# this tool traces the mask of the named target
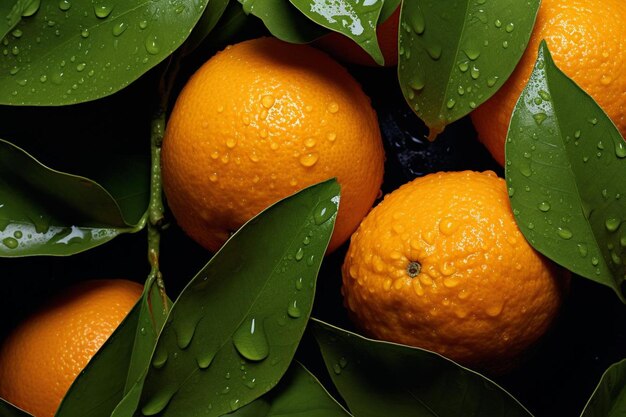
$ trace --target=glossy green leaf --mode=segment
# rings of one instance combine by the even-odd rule
[[[312,326],[315,337],[321,349],[326,366],[338,390],[347,403],[350,410],[356,417],[384,417],[388,416],[419,417],[498,416],[503,417],[530,417],[530,413],[509,394],[492,381],[437,354],[424,350],[396,344],[368,339],[314,319]]]
[[[312,374],[298,362],[294,361],[277,386],[271,391],[253,402],[229,415],[233,417],[347,417],[351,415],[336,402]]]
[[[242,227],[191,281],[174,304],[157,344],[145,382],[139,408],[143,415],[179,416],[192,415],[203,409],[204,416],[218,416],[237,409],[254,400],[272,388],[288,368],[306,326],[314,298],[316,277],[332,231],[339,201],[339,186],[333,179],[305,189],[273,205]]]
[[[37,11],[31,16],[21,20],[12,33],[4,37],[2,47],[5,52],[0,57],[0,103],[16,105],[61,105],[92,100],[111,94],[125,87],[167,57],[183,43],[200,17],[208,0],[189,2],[178,0],[162,3],[149,0],[99,0],[89,1],[61,0],[41,3]]]
[[[83,371],[79,374],[61,403],[54,417],[108,417],[122,398],[125,385],[141,309],[141,302],[138,302],[110,337],[90,361]]]
[[[384,2],[381,9],[380,16],[378,21],[378,25],[386,21],[396,10],[401,5],[401,0],[384,0]]]
[[[216,26],[221,17],[229,4],[229,0],[210,0],[207,5],[201,17],[183,46],[184,50],[183,52],[186,56],[191,53],[200,45]]]
[[[545,44],[542,43],[533,73],[513,112],[506,145],[506,174],[511,204],[521,231],[535,249],[575,273],[610,287],[624,300],[621,287],[626,275],[626,181],[622,180],[626,168],[626,144],[609,118],[588,95],[556,67]]]
[[[1,398],[0,399],[0,416],[5,417],[34,417],[29,413],[20,409],[8,402]]]
[[[267,29],[276,37],[282,40],[292,43],[305,43],[310,42],[327,32],[327,30],[316,24],[306,17],[295,7],[287,0],[239,0],[243,7],[244,12],[255,16],[262,20]]]
[[[384,64],[383,56],[377,41],[376,29],[384,0],[373,0],[360,2],[352,0],[337,0],[333,1],[321,0],[290,0],[304,15],[319,25],[342,34],[355,41],[362,48],[380,65]]]
[[[430,129],[430,138],[434,139],[448,124],[466,115],[496,92],[511,74],[527,45],[539,6],[540,0],[508,0],[498,1],[476,0],[459,0],[444,2],[432,0],[403,1],[401,12],[399,36],[399,81],[404,95],[409,104]]]
[[[626,359],[610,366],[605,372],[584,409],[580,417],[620,417],[626,415]]]
[[[106,242],[121,233],[134,231],[141,226],[133,228],[125,222],[116,202],[107,191],[94,182],[85,178],[56,171],[46,167],[22,150],[6,141],[0,140],[0,256],[8,257],[34,255],[69,255],[86,250]]]

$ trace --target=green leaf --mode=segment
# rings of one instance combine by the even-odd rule
[[[117,203],[108,192],[99,185],[89,179],[56,171],[44,166],[27,153],[8,142],[0,139],[0,256],[11,257],[33,255],[69,255],[92,248],[110,240],[119,234],[137,230],[141,226],[133,227],[125,223]]]
[[[347,403],[350,410],[356,417],[384,417],[388,416],[419,417],[497,416],[506,417],[518,416],[529,417],[530,413],[508,393],[490,380],[435,353],[402,345],[372,340],[313,319],[312,328],[322,352],[326,366],[337,388]]]
[[[201,410],[208,416],[217,416],[238,409],[271,389],[288,368],[305,328],[312,307],[317,273],[333,229],[339,198],[339,186],[333,179],[305,189],[270,207],[241,228],[191,281],[174,304],[158,342],[145,382],[139,409],[143,415],[179,416],[192,415]]]
[[[513,112],[505,150],[507,162],[505,172],[509,188],[510,200],[519,227],[532,246],[544,255],[577,274],[613,288],[619,297],[624,300],[621,287],[625,277],[626,249],[626,183],[622,174],[626,171],[626,144],[609,118],[589,96],[556,67],[544,41],[540,46],[537,62],[530,79]]]
[[[380,65],[384,64],[383,56],[377,41],[376,29],[384,0],[374,0],[361,2],[350,0],[321,1],[317,0],[290,0],[304,15],[319,25],[342,34],[355,41],[362,48]]]
[[[399,80],[404,95],[411,107],[430,129],[430,138],[434,139],[448,124],[466,115],[496,92],[510,75],[521,57],[528,42],[540,1],[534,0],[516,1],[457,0],[444,2],[429,0],[425,1],[406,1],[402,4],[399,35]]]
[[[133,308],[111,336],[94,356],[73,383],[56,413],[54,417],[108,417],[122,398],[125,385],[141,309],[141,300]]]
[[[0,397],[0,415],[3,417],[34,417],[25,411],[18,408]]]
[[[626,415],[626,359],[612,365],[606,370],[588,402],[585,407],[581,417],[620,417]]]
[[[225,11],[229,3],[229,0],[210,0],[200,19],[190,35],[183,45],[183,54],[187,55],[191,53],[200,45],[216,26],[221,17]]]
[[[396,10],[400,6],[401,0],[384,0],[381,10],[379,19],[377,24],[379,25],[387,20]]]
[[[208,0],[187,1],[173,0],[163,4],[149,0],[107,0],[81,1],[61,0],[43,2],[32,16],[22,20],[11,34],[4,37],[2,49],[7,52],[0,55],[0,103],[15,105],[61,105],[92,100],[111,94],[125,87],[167,57],[183,43],[202,14]]]
[[[284,41],[292,43],[308,43],[328,32],[323,28],[307,18],[295,7],[287,0],[239,0],[243,7],[244,12],[255,16],[261,19],[269,31],[276,37]]]
[[[253,402],[229,415],[235,417],[346,417],[351,415],[333,399],[320,383],[306,368],[295,360],[277,386],[271,391]]]

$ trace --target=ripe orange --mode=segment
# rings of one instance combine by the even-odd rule
[[[187,234],[206,248],[214,252],[245,222],[269,205],[305,187],[335,176],[341,185],[341,200],[334,232],[329,247],[330,252],[346,241],[373,204],[382,183],[384,153],[376,115],[360,86],[345,69],[324,53],[309,46],[290,44],[268,37],[243,42],[227,48],[210,59],[191,77],[180,94],[167,124],[162,151],[163,184],[168,203],[178,223]]]
[[[504,145],[511,114],[520,94],[529,78],[536,59],[540,41],[545,39],[557,66],[583,89],[594,98],[614,122],[622,134],[626,136],[626,52],[620,41],[626,37],[626,3],[620,0],[542,0],[536,23],[527,49],[512,75],[498,92],[489,100],[472,112],[471,117],[481,140],[500,164],[504,165]]]
[[[418,178],[391,193],[369,213],[353,236],[342,268],[344,301],[352,318],[364,332],[376,338],[419,347],[438,352],[465,365],[493,370],[507,365],[544,334],[555,317],[563,298],[567,281],[557,267],[531,248],[516,225],[509,203],[505,182],[490,171],[482,173],[466,171],[462,172],[442,172]]]
[[[314,45],[325,51],[337,59],[342,62],[367,66],[377,66],[378,64],[357,44],[351,39],[337,32],[333,32],[316,40]],[[376,31],[378,43],[384,58],[384,66],[393,66],[397,65],[398,59],[398,33],[400,13],[400,7],[398,7],[394,13],[386,20],[378,26]]]
[[[54,298],[13,330],[0,349],[0,396],[37,417],[52,417],[73,381],[116,328],[138,300],[142,291],[142,285],[129,281],[116,279],[114,280],[94,280],[81,282]]]

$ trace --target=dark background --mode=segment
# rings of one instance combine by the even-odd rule
[[[570,295],[554,328],[528,356],[522,366],[514,372],[494,379],[538,417],[559,416],[578,416],[604,371],[609,365],[626,357],[626,337],[623,324],[626,318],[626,308],[609,289],[578,277],[573,277]],[[84,159],[99,154],[145,157],[149,151],[150,120],[155,100],[156,69],[117,94],[90,103],[56,108],[0,107],[0,137],[18,144],[51,167],[68,172],[85,171]],[[427,131],[422,123],[409,109],[400,93],[395,69],[348,67],[352,74],[360,81],[378,113],[385,142],[387,159],[383,191],[387,193],[416,176],[442,170],[493,170],[502,176],[502,171],[478,140],[468,117],[449,126],[434,143],[422,139]],[[125,278],[143,282],[148,273],[146,231],[131,235],[121,235],[103,246],[69,257],[34,257],[0,260],[1,304],[0,340],[17,323],[51,294],[79,280],[94,278]],[[169,227],[162,233],[161,264],[169,294],[172,299],[210,258],[210,254],[186,237],[167,212]],[[325,258],[318,280],[318,287],[313,316],[354,331],[342,305],[340,268],[347,245]],[[327,381],[316,347],[305,338],[298,355],[320,379]],[[204,57],[198,56],[183,67],[181,80],[187,76]]]

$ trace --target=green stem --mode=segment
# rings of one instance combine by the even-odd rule
[[[168,313],[169,305],[162,274],[159,267],[160,242],[164,221],[164,208],[162,188],[161,161],[161,150],[166,124],[166,114],[171,92],[179,67],[178,56],[174,56],[164,70],[159,87],[160,102],[152,118],[151,131],[151,162],[150,197],[147,226],[148,236],[148,257],[151,268],[148,278],[149,283],[156,283],[166,314]]]

